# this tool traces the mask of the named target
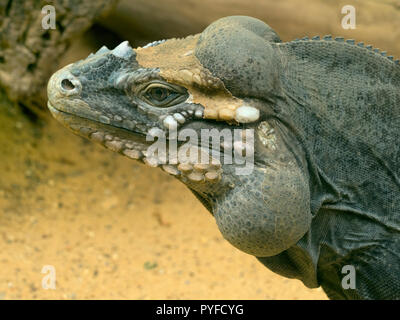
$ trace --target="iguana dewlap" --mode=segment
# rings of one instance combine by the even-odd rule
[[[254,18],[237,16],[219,19],[198,35],[155,42],[142,48],[131,49],[126,41],[112,51],[104,47],[87,58],[65,67],[53,75],[48,84],[49,108],[55,118],[77,133],[99,143],[112,150],[155,167],[160,167],[186,184],[213,214],[223,236],[237,248],[255,256],[270,269],[289,278],[298,278],[308,287],[322,286],[330,298],[361,298],[400,299],[400,63],[369,46],[342,38],[322,37],[307,38],[283,43],[269,26]],[[238,164],[224,162],[226,154],[217,159],[226,149],[224,142],[210,147],[193,143],[188,151],[193,149],[198,157],[194,161],[161,163],[161,157],[149,157],[149,149],[153,142],[146,141],[146,136],[164,134],[172,144],[171,131],[179,134],[188,128],[199,135],[205,129],[228,133],[238,129],[254,130],[254,170],[248,175],[237,175]],[[356,271],[356,287],[348,289],[342,287],[342,267],[352,265]],[[234,143],[230,152],[242,152],[243,143]],[[201,155],[211,161],[206,163],[199,161]],[[184,147],[179,143],[178,150]]]

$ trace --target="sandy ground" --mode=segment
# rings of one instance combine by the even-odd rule
[[[34,125],[4,103],[0,103],[0,268],[0,299],[326,299],[326,295],[319,289],[307,289],[300,281],[286,279],[271,272],[250,256],[235,249],[223,239],[212,217],[183,185],[158,169],[152,169],[101,148],[74,135],[51,119],[45,126]],[[56,269],[56,290],[42,289],[42,267],[50,264]]]

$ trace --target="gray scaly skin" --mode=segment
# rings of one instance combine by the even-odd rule
[[[308,38],[282,43],[277,35],[268,25],[254,18],[237,16],[224,18],[213,23],[199,35],[153,43],[143,48],[132,49],[125,42],[112,51],[103,48],[86,59],[67,66],[53,75],[48,86],[49,108],[55,118],[77,133],[129,157],[163,169],[185,183],[214,216],[222,235],[235,247],[258,258],[265,266],[286,277],[300,279],[309,288],[321,286],[331,299],[400,299],[400,63],[369,46],[338,38],[322,37]],[[147,134],[160,130],[168,136],[168,129],[184,130],[189,128],[199,133],[201,129],[255,129],[254,169],[250,175],[235,175],[236,164],[171,163],[160,165],[156,159],[147,156],[146,151],[150,144],[145,138]],[[347,289],[342,287],[342,267],[351,264],[356,270],[356,287]],[[219,146],[212,151],[222,152]]]

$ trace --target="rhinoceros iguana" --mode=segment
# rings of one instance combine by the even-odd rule
[[[111,51],[105,47],[87,58],[67,66],[53,75],[48,85],[48,107],[55,118],[76,133],[99,143],[112,150],[155,167],[161,167],[187,185],[213,215],[224,238],[237,248],[256,257],[271,270],[286,277],[299,279],[309,288],[322,287],[331,299],[400,299],[400,63],[367,45],[329,36],[282,42],[276,32],[260,20],[242,16],[221,18],[199,34],[182,39],[161,40],[133,50],[125,41]],[[149,148],[155,143],[147,138],[164,134],[169,145],[178,140],[178,149],[191,144],[184,154],[195,148],[198,156],[188,161],[162,161],[160,155],[149,154]],[[200,135],[206,129],[216,132],[241,130],[255,134],[244,141],[227,139],[218,143],[181,141],[177,135],[188,129]],[[238,174],[237,169],[244,165],[228,160],[230,153],[253,155],[253,169],[247,174]],[[203,154],[208,161],[199,160]],[[251,140],[251,148],[244,150]]]

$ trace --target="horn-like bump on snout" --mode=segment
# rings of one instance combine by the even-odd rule
[[[133,50],[129,44],[129,42],[128,41],[124,41],[111,51],[111,52],[113,55],[123,59],[129,59],[133,54]]]
[[[103,46],[95,53],[96,55],[106,53],[110,51],[106,46]]]

